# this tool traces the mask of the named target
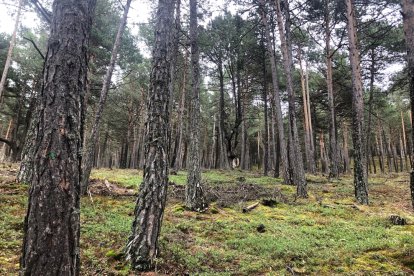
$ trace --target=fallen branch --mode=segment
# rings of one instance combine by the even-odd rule
[[[254,209],[259,205],[259,202],[257,202],[253,204],[244,208],[243,208],[242,212],[245,213],[249,212]]]

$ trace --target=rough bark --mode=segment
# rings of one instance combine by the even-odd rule
[[[84,110],[83,99],[86,87],[87,69],[87,52],[93,12],[96,1],[55,0],[53,4],[53,15],[44,70],[43,85],[39,99],[39,120],[36,125],[34,168],[29,194],[27,215],[25,219],[24,228],[23,254],[21,260],[21,275],[79,275],[80,266],[79,261],[80,200],[81,154],[83,135]]]
[[[190,34],[191,56],[191,68],[192,74],[190,110],[191,113],[189,117],[190,133],[188,159],[188,172],[185,201],[186,207],[194,211],[203,211],[207,206],[205,199],[201,178],[200,149],[200,101],[200,72],[199,57],[197,11],[197,0],[190,0]]]
[[[346,0],[347,12],[347,25],[349,44],[349,55],[352,72],[352,85],[353,91],[352,96],[353,118],[353,135],[354,157],[354,176],[355,196],[358,202],[362,204],[369,204],[368,193],[368,184],[366,164],[366,147],[364,138],[365,134],[364,125],[364,113],[363,90],[361,74],[359,51],[357,47],[357,35],[355,14],[352,0]]]
[[[113,47],[110,61],[104,79],[103,85],[101,90],[100,97],[94,120],[89,138],[87,141],[86,148],[84,152],[84,157],[82,167],[83,170],[81,186],[81,193],[85,194],[87,190],[90,175],[93,165],[95,154],[96,145],[99,137],[100,124],[108,93],[110,88],[111,80],[115,66],[118,56],[119,49],[121,44],[122,35],[124,31],[126,26],[127,18],[130,6],[132,0],[127,0],[117,33]]]
[[[411,105],[411,114],[414,114],[414,0],[402,0],[403,20],[403,24],[406,44],[409,79],[409,85]],[[410,175],[410,181],[411,197],[413,206],[414,208],[414,165],[412,160]],[[414,146],[412,149],[411,155],[414,156]],[[412,137],[414,142],[414,131],[412,131]],[[411,128],[414,123],[411,117]],[[414,158],[410,159],[414,160]]]
[[[174,26],[173,22],[174,10],[174,0],[160,0],[157,7],[155,30],[155,42],[152,54],[153,59],[150,80],[150,89],[147,104],[148,115],[145,130],[145,156],[143,178],[135,208],[134,219],[132,226],[132,234],[129,239],[126,250],[128,259],[130,260],[133,269],[141,271],[152,269],[158,252],[158,237],[160,232],[162,219],[167,195],[169,158],[168,159],[169,137],[169,85],[171,78],[171,72],[170,68],[171,58],[171,39],[170,35]]]
[[[287,89],[288,95],[289,133],[291,149],[290,154],[290,160],[294,183],[297,187],[297,197],[307,198],[307,184],[303,164],[303,159],[300,147],[300,143],[298,133],[296,120],[295,101],[295,96],[293,84],[292,73],[293,62],[292,61],[292,55],[290,21],[290,13],[288,0],[284,2],[286,24],[284,29],[282,13],[280,4],[280,0],[275,0],[275,7],[279,33],[283,58],[283,62],[286,76]]]

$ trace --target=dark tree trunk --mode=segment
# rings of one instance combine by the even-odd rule
[[[353,113],[353,134],[354,156],[354,177],[355,195],[358,202],[362,204],[369,204],[368,195],[368,183],[366,165],[366,146],[364,138],[365,134],[364,129],[364,113],[363,90],[361,75],[359,52],[357,45],[357,37],[356,22],[352,0],[346,0],[347,10],[347,26],[349,42],[349,54],[352,71],[352,79],[353,95],[352,99]]]
[[[189,120],[190,132],[188,159],[188,173],[186,191],[186,200],[185,198],[186,207],[194,211],[203,211],[207,206],[205,199],[201,180],[200,157],[200,72],[199,57],[198,38],[197,7],[197,0],[190,0],[190,37],[191,51],[192,91],[190,104],[191,104]]]
[[[147,104],[148,115],[146,124],[144,144],[145,144],[145,156],[143,178],[143,182],[140,187],[139,195],[136,204],[132,229],[132,234],[129,239],[126,250],[128,258],[131,262],[133,269],[141,271],[152,269],[155,264],[155,260],[158,250],[158,237],[160,232],[162,219],[167,195],[169,158],[168,159],[169,127],[169,85],[171,78],[170,62],[171,60],[171,38],[170,34],[172,33],[174,12],[174,0],[160,0],[157,9],[155,29],[155,42],[152,54],[152,66],[150,82],[150,89]]]
[[[411,106],[411,114],[414,114],[414,0],[402,0],[403,21],[404,31],[407,51],[407,55],[409,78],[409,82]],[[411,197],[413,206],[414,208],[414,163],[411,164],[410,181]],[[414,156],[414,147],[412,147],[411,155]],[[414,143],[414,131],[412,131],[412,139]],[[411,117],[411,126],[413,126],[414,122]]]
[[[81,155],[83,136],[84,111],[83,100],[86,88],[87,68],[87,52],[93,12],[96,1],[55,0],[53,4],[53,18],[51,24],[51,29],[44,69],[43,87],[39,99],[38,120],[36,127],[34,167],[29,194],[28,209],[25,221],[24,231],[23,254],[21,260],[21,275],[79,275],[80,266],[79,261],[80,205]]]
[[[101,91],[97,110],[89,139],[87,140],[86,149],[84,152],[85,157],[82,164],[83,173],[82,175],[81,190],[82,194],[85,194],[87,189],[90,175],[93,165],[95,154],[96,145],[99,137],[99,132],[101,119],[110,86],[111,80],[118,54],[119,49],[121,44],[122,35],[125,28],[130,5],[132,0],[127,0],[126,4],[124,8],[124,13],[119,26],[112,51],[111,56],[110,63],[106,72],[106,73]]]

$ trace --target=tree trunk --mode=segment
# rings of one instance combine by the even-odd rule
[[[347,10],[347,26],[349,42],[349,54],[352,73],[352,82],[353,92],[352,96],[353,116],[353,133],[354,155],[354,176],[355,196],[358,202],[362,204],[369,204],[368,195],[368,183],[366,165],[366,148],[364,138],[365,134],[364,129],[364,113],[363,90],[361,75],[359,52],[357,45],[357,37],[356,22],[352,0],[346,0]]]
[[[292,180],[289,173],[289,163],[288,159],[287,146],[283,122],[283,117],[281,108],[281,104],[278,77],[275,56],[270,35],[270,29],[265,11],[265,1],[261,0],[260,3],[262,8],[261,17],[263,24],[265,27],[265,33],[267,45],[268,54],[270,58],[273,89],[274,107],[277,127],[278,137],[279,138],[281,162],[283,179],[285,184],[292,184]]]
[[[185,204],[188,209],[199,212],[204,210],[207,206],[205,199],[201,180],[200,157],[200,72],[199,57],[197,11],[197,0],[190,0],[190,37],[191,51],[192,87],[190,114],[189,118],[190,132],[188,159],[188,172]]]
[[[343,136],[343,152],[344,158],[344,168],[343,172],[347,174],[350,170],[349,152],[348,141],[348,125],[344,123]]]
[[[299,44],[298,55],[299,65],[300,71],[299,69],[300,75],[301,85],[303,104],[304,118],[303,122],[304,128],[304,141],[305,145],[306,167],[306,171],[313,173],[315,172],[314,167],[313,157],[311,151],[311,142],[312,138],[310,132],[309,119],[310,115],[308,112],[308,100],[307,93],[305,76],[302,63],[302,50]]]
[[[185,105],[186,93],[187,87],[186,89],[187,67],[188,55],[188,51],[186,51],[184,58],[183,75],[183,79],[181,85],[181,91],[179,107],[178,116],[178,129],[176,135],[175,144],[172,158],[171,159],[171,167],[177,170],[181,169],[182,159],[183,137],[184,119]]]
[[[81,155],[83,136],[84,111],[83,100],[86,88],[87,76],[87,52],[92,21],[92,15],[96,1],[55,0],[53,4],[53,18],[51,24],[51,29],[44,69],[44,77],[42,90],[39,99],[39,120],[36,125],[35,149],[34,168],[29,194],[27,215],[25,219],[24,230],[23,255],[21,259],[21,275],[79,275],[80,266],[79,261],[80,205]]]
[[[297,196],[303,198],[307,198],[307,184],[303,164],[303,159],[300,147],[300,143],[297,128],[295,106],[295,98],[292,75],[292,68],[293,64],[292,59],[292,55],[290,21],[290,13],[288,0],[284,2],[284,4],[286,21],[285,32],[283,26],[282,13],[280,4],[280,0],[275,0],[275,7],[281,45],[286,76],[289,108],[289,137],[291,137],[290,144],[291,144],[292,152],[290,152],[291,160],[290,159],[294,182],[297,186]]]
[[[17,13],[15,21],[14,30],[11,38],[8,52],[2,75],[0,82],[0,105],[3,101],[3,93],[6,82],[8,71],[11,64],[11,62],[13,50],[15,46],[16,38],[18,27],[18,25],[20,21],[20,17],[23,4],[23,0],[19,0],[18,5]]]
[[[118,55],[119,50],[121,43],[122,35],[125,29],[130,5],[132,0],[127,0],[124,10],[123,16],[121,20],[115,40],[111,55],[110,63],[107,69],[99,99],[98,108],[96,112],[94,121],[89,139],[87,141],[86,149],[84,153],[84,160],[82,165],[83,171],[81,186],[81,193],[85,194],[88,187],[89,178],[93,166],[93,162],[95,154],[96,145],[98,140],[99,134],[100,124],[108,93],[110,86],[111,80]]]
[[[339,174],[338,166],[339,160],[338,161],[337,143],[335,117],[334,93],[333,89],[332,70],[332,60],[333,54],[331,50],[330,43],[331,39],[329,2],[330,0],[326,0],[325,23],[325,30],[326,62],[327,70],[326,74],[327,91],[328,95],[329,117],[329,152],[330,154],[329,159],[330,163],[329,165],[330,173],[329,177],[337,178]]]
[[[402,0],[403,20],[403,24],[406,44],[407,52],[407,56],[408,66],[410,95],[411,105],[411,114],[414,114],[414,0]],[[411,200],[414,208],[414,165],[412,160],[411,168],[410,177]],[[414,161],[414,145],[411,150],[412,159]],[[414,131],[412,131],[412,140],[414,143]],[[411,116],[411,128],[414,123]]]
[[[263,47],[263,94],[262,94],[264,105],[264,126],[265,126],[263,134],[263,172],[264,176],[268,176],[269,166],[269,144],[268,117],[268,102],[267,81],[266,58],[266,51],[264,45],[262,45]]]
[[[155,28],[155,43],[152,54],[152,67],[150,81],[150,89],[147,102],[148,112],[145,133],[145,156],[143,178],[143,182],[140,187],[139,195],[136,204],[132,229],[132,234],[129,239],[126,250],[127,254],[127,258],[131,261],[133,269],[141,271],[152,269],[155,264],[155,260],[158,250],[158,237],[160,232],[162,219],[167,195],[169,159],[168,157],[169,129],[169,84],[171,80],[171,72],[170,68],[171,54],[171,38],[170,34],[172,33],[174,13],[174,0],[160,0],[158,5]]]

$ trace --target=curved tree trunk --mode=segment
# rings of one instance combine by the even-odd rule
[[[84,114],[83,98],[86,90],[87,74],[87,52],[92,20],[92,15],[96,1],[55,0],[53,4],[53,16],[47,54],[45,62],[43,86],[39,99],[39,119],[36,125],[35,150],[33,176],[30,187],[27,213],[24,228],[23,255],[21,259],[21,275],[79,275],[80,266],[79,261],[80,205],[81,150],[82,146]]]
[[[352,99],[353,107],[353,133],[354,155],[354,177],[355,195],[358,202],[362,204],[369,204],[368,195],[368,184],[366,163],[366,146],[364,138],[365,134],[364,129],[364,113],[363,90],[361,75],[359,51],[357,47],[357,35],[355,15],[352,0],[346,0],[347,10],[347,24],[349,43],[349,54],[352,71],[352,79],[353,95]]]
[[[171,79],[170,60],[171,62],[171,33],[174,26],[173,22],[174,8],[174,0],[159,0],[156,17],[155,34],[155,43],[152,54],[153,60],[150,81],[150,89],[147,102],[148,114],[146,125],[144,142],[145,146],[145,156],[143,178],[135,208],[134,219],[132,227],[132,234],[129,239],[126,250],[128,258],[131,261],[133,269],[141,271],[153,269],[158,250],[158,238],[160,231],[167,193],[169,160],[168,156],[169,130],[169,83]]]
[[[198,47],[197,0],[190,0],[190,33],[191,55],[192,83],[192,91],[190,105],[191,103],[189,120],[190,132],[188,159],[188,172],[185,203],[187,208],[196,211],[203,211],[207,206],[205,199],[201,181],[200,156],[200,78],[199,51]]]

